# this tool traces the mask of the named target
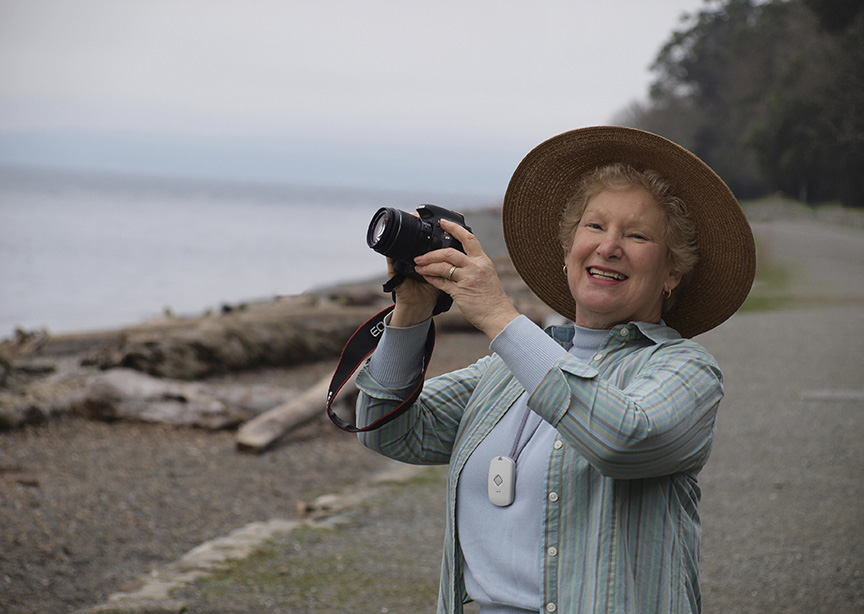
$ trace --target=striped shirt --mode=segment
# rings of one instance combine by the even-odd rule
[[[706,462],[714,435],[716,410],[722,394],[722,377],[713,358],[700,345],[659,324],[636,323],[614,327],[592,360],[585,362],[565,352],[539,380],[527,404],[557,431],[548,462],[542,518],[543,551],[541,611],[575,613],[680,613],[700,611],[698,560],[701,529],[697,509],[701,491],[695,478]],[[460,613],[466,596],[463,575],[464,562],[456,524],[456,489],[467,458],[526,389],[497,352],[466,368],[426,382],[422,396],[406,414],[377,431],[359,435],[363,444],[399,461],[422,464],[449,463],[448,507],[439,604],[439,613]],[[365,423],[394,407],[406,390],[380,384],[364,370],[359,375],[358,423]],[[573,327],[551,328],[550,335],[566,349],[572,339]],[[527,355],[524,360],[530,366],[537,362]]]

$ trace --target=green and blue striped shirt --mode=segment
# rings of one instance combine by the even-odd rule
[[[527,404],[558,431],[549,453],[542,519],[543,550],[541,611],[575,613],[693,613],[701,609],[697,564],[701,531],[697,507],[701,492],[696,477],[708,458],[714,433],[717,406],[722,396],[722,377],[714,359],[703,347],[660,324],[636,323],[614,327],[590,362],[563,352],[538,380]],[[466,368],[426,382],[422,396],[407,413],[381,429],[359,436],[363,444],[397,460],[418,464],[449,464],[448,508],[438,612],[460,613],[466,596],[463,575],[464,559],[459,544],[456,511],[456,488],[467,459],[505,413],[526,390],[497,352]],[[402,386],[382,385],[363,370],[359,375],[358,424],[363,424],[388,411],[406,395]],[[566,349],[572,339],[573,327],[550,328],[550,335]],[[531,366],[544,362],[523,351],[521,358],[507,357]]]

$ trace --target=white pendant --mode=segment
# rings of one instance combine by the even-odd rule
[[[488,476],[488,495],[491,502],[497,506],[504,507],[511,505],[513,503],[515,492],[515,462],[508,457],[502,456],[498,456],[491,459]]]

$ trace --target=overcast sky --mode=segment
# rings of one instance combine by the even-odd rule
[[[430,188],[502,193],[515,166],[533,145],[571,128],[607,123],[632,101],[646,99],[652,61],[683,15],[700,9],[704,0],[424,0],[0,0],[0,163],[20,163],[324,184]]]

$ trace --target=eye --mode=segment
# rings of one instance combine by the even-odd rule
[[[652,235],[641,231],[630,231],[627,236],[638,242],[652,242]]]

